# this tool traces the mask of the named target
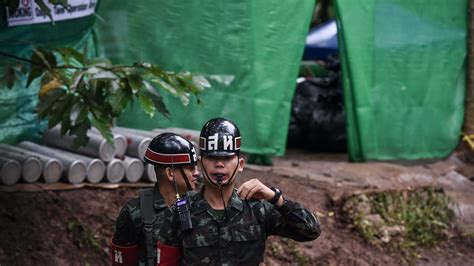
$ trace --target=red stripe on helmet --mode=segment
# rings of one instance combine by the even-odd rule
[[[235,150],[240,150],[241,142],[241,137],[236,137],[235,140]]]
[[[165,164],[169,164],[174,163],[176,164],[191,163],[191,159],[189,154],[183,153],[185,154],[166,154],[158,153],[154,152],[149,149],[147,149],[145,156],[147,159],[156,163]]]

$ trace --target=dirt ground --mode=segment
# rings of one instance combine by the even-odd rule
[[[394,253],[383,247],[370,245],[343,221],[340,210],[341,203],[346,196],[358,191],[378,189],[398,189],[428,184],[445,184],[447,191],[462,202],[468,202],[462,210],[457,212],[464,224],[470,225],[470,199],[468,194],[474,195],[474,186],[467,168],[461,168],[458,160],[452,158],[437,161],[413,162],[408,165],[401,163],[370,163],[360,164],[348,163],[344,154],[326,155],[311,154],[298,151],[290,151],[284,158],[274,158],[274,167],[268,167],[249,165],[239,178],[239,183],[252,178],[258,178],[268,185],[280,187],[287,196],[302,203],[319,216],[322,226],[322,235],[315,241],[300,243],[272,236],[268,239],[264,265],[398,265],[407,263],[421,265],[474,265],[474,244],[461,237],[461,233],[455,230],[451,234],[450,238],[435,247],[416,249],[417,256],[408,261],[399,253]],[[114,221],[122,205],[130,198],[137,194],[138,187],[123,187],[112,189],[87,187],[77,189],[65,190],[48,190],[28,192],[0,192],[0,265],[108,265],[108,241],[113,231]],[[459,194],[460,188],[453,185],[454,181],[448,178],[457,178],[466,194]]]

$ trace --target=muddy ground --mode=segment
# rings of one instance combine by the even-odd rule
[[[429,184],[446,186],[447,193],[463,204],[462,211],[457,211],[458,223],[467,226],[471,226],[470,195],[474,195],[474,184],[469,178],[471,174],[456,158],[449,158],[445,160],[403,163],[370,163],[360,164],[348,163],[345,155],[324,155],[310,154],[298,151],[290,151],[284,158],[274,158],[274,167],[266,167],[249,165],[239,178],[238,183],[258,176],[265,184],[280,187],[288,197],[301,202],[320,217],[322,228],[322,236],[314,241],[303,243],[271,236],[267,242],[265,265],[396,265],[405,264],[430,265],[474,265],[474,244],[465,238],[465,234],[455,228],[450,233],[448,239],[434,247],[414,249],[410,258],[381,246],[370,245],[344,221],[340,207],[346,196],[366,190],[408,189]],[[85,187],[67,190],[45,190],[53,187],[42,186],[28,187],[29,192],[11,190],[26,190],[20,185],[18,189],[8,188],[0,192],[0,265],[108,265],[108,241],[113,231],[114,221],[121,207],[127,200],[137,194],[138,187],[101,188]],[[459,181],[459,186],[452,185]],[[464,194],[458,192],[465,190]]]

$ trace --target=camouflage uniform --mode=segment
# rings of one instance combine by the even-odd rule
[[[316,239],[320,234],[320,225],[319,220],[299,203],[288,200],[285,196],[285,204],[280,208],[264,200],[241,200],[234,190],[229,205],[226,209],[224,214],[218,216],[203,197],[203,190],[188,197],[192,214],[193,229],[185,232],[180,230],[175,205],[170,208],[174,215],[170,215],[166,217],[160,232],[160,241],[165,244],[183,248],[183,254],[180,264],[187,265],[256,265],[262,261],[267,237],[271,235],[277,235],[290,238],[299,241],[308,241]]]
[[[113,239],[114,244],[121,246],[131,246],[138,245],[139,259],[139,265],[146,265],[146,246],[144,226],[142,219],[142,213],[140,209],[140,203],[139,196],[128,201],[121,211],[115,223],[115,231]],[[154,245],[153,250],[156,250],[156,242],[158,239],[158,232],[163,222],[165,214],[166,215],[168,208],[159,190],[158,184],[153,189],[153,197],[155,213],[155,219],[153,223],[153,241]]]

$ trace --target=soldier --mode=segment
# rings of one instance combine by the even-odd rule
[[[139,197],[129,200],[122,209],[115,223],[115,233],[111,241],[111,257],[112,265],[155,265],[157,260],[157,232],[162,223],[167,209],[184,192],[195,189],[199,174],[197,166],[197,155],[191,142],[173,133],[164,133],[155,137],[149,145],[145,154],[144,161],[150,164],[154,165],[157,181],[154,187],[140,190]],[[167,252],[169,256],[180,250],[172,249]]]
[[[183,230],[179,222],[179,206],[173,205],[170,209],[173,215],[167,216],[160,231],[160,242],[165,245],[182,248],[182,253],[180,263],[184,265],[257,265],[262,262],[267,236],[276,235],[291,238],[297,241],[308,241],[316,239],[320,234],[320,225],[319,220],[299,203],[292,201],[277,188],[269,188],[256,178],[246,182],[236,189],[234,183],[238,173],[244,170],[244,160],[240,155],[241,138],[239,130],[231,120],[216,118],[207,122],[202,129],[200,135],[201,171],[205,178],[205,184],[202,190],[190,196],[189,200],[192,224],[193,229]]]

